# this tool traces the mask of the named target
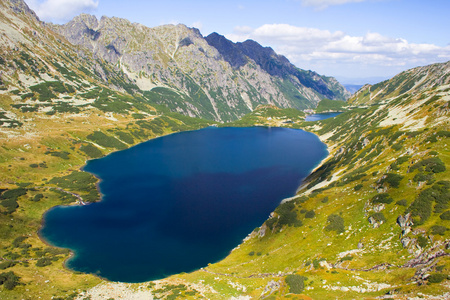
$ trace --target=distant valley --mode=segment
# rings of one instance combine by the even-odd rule
[[[363,88],[363,85],[348,84],[344,84],[344,86],[347,90],[348,91],[353,94],[358,91],[362,86]]]

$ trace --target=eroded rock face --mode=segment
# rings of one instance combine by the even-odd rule
[[[212,34],[204,39],[199,30],[181,25],[167,25],[150,28],[124,19],[103,17],[99,20],[94,16],[83,14],[64,25],[48,25],[54,30],[66,37],[73,44],[81,45],[93,52],[95,56],[110,62],[132,79],[142,90],[147,91],[157,87],[165,87],[178,94],[177,100],[165,98],[158,104],[166,104],[185,114],[223,121],[232,120],[250,112],[260,104],[271,104],[286,108],[291,107],[301,109],[314,107],[323,98],[343,100],[349,97],[348,91],[333,78],[321,76],[315,72],[298,69],[283,56],[277,55],[271,48],[263,47],[252,40],[236,44],[217,34]],[[284,92],[286,84],[295,88],[289,94]]]
[[[370,140],[367,138],[365,138],[362,144],[363,146],[364,147],[365,147],[370,144]]]
[[[259,236],[260,238],[264,237],[266,233],[267,227],[265,224],[263,224],[260,229],[259,232]]]
[[[375,218],[371,216],[371,217],[368,218],[368,222],[374,227],[372,228],[378,228],[381,224],[385,223],[384,222],[380,220],[376,220]]]
[[[411,231],[411,227],[413,224],[413,222],[411,218],[411,214],[409,213],[404,216],[400,215],[397,219],[397,224],[401,227],[402,231],[402,236],[406,235]]]
[[[22,0],[4,0],[5,4],[9,5],[9,6],[15,13],[19,14],[23,13],[29,16],[31,16],[37,20],[39,20],[39,19],[35,13],[35,12],[30,9],[26,3]]]
[[[385,204],[377,204],[379,205],[375,205],[373,208],[374,211],[376,212],[380,212],[384,210],[385,208]]]
[[[264,290],[263,295],[266,294],[270,294],[279,290],[281,285],[280,284],[278,281],[271,280],[267,285]]]
[[[405,237],[401,239],[401,241],[403,248],[408,248],[409,244],[410,245],[412,241],[412,239],[408,237]]]

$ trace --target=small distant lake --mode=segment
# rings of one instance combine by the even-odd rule
[[[326,119],[335,117],[343,112],[328,112],[330,113],[326,113],[314,114],[306,116],[305,121],[317,121]]]
[[[89,161],[83,169],[102,179],[99,185],[103,201],[84,206],[56,207],[46,213],[40,234],[49,244],[73,250],[74,256],[65,263],[72,270],[94,274],[113,281],[138,282],[160,279],[173,274],[192,271],[223,259],[255,228],[260,226],[284,198],[293,196],[301,182],[328,154],[325,145],[313,134],[293,129],[256,127],[252,128],[208,128],[196,131],[179,133],[154,139],[126,150],[113,153],[100,159]]]

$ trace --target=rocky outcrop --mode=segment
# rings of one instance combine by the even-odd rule
[[[264,224],[260,227],[259,234],[259,238],[261,238],[265,236],[267,228],[266,224]]]
[[[3,0],[4,4],[8,5],[10,9],[12,9],[15,13],[19,15],[23,14],[30,17],[34,18],[37,22],[39,19],[35,12],[31,10],[27,4],[22,0]]]
[[[261,297],[265,296],[267,297],[271,294],[278,291],[279,290],[281,286],[279,281],[271,280],[266,286],[264,289],[263,293],[262,293]]]
[[[445,250],[450,245],[450,241],[445,241],[436,243],[427,251],[422,252],[421,254],[405,263],[402,267],[405,268],[416,268],[417,270],[413,278],[413,280],[419,283],[419,284],[423,284],[428,276],[430,271],[435,267],[438,261],[438,258],[446,256],[450,256]]]
[[[413,224],[413,222],[411,218],[411,214],[409,213],[404,216],[400,215],[397,219],[397,223],[401,228],[402,232],[402,236],[406,235],[411,231],[411,227]]]
[[[272,76],[288,80],[294,84],[299,84],[318,92],[329,99],[336,100],[345,100],[350,97],[350,93],[342,86],[335,86],[337,81],[333,78],[321,76],[315,72],[302,70],[294,66],[286,57],[279,55],[270,47],[264,47],[252,40],[248,40],[242,43],[233,43],[217,33],[213,33],[205,38],[210,45],[216,48],[229,63],[236,68],[242,67],[250,61],[254,61],[261,68]]]
[[[374,227],[372,228],[377,228],[385,222],[382,220],[380,220],[372,216],[368,218],[368,222]]]

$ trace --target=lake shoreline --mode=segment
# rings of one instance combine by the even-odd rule
[[[179,167],[183,166],[180,174],[169,171],[174,176],[181,179],[194,169],[196,175],[198,171],[202,180],[206,180],[199,183],[202,189],[207,189],[208,193],[214,193],[215,197],[196,195],[199,190],[195,187],[198,185],[187,180],[188,186],[194,186],[193,190],[184,190],[187,189],[179,184],[182,182],[173,182],[178,188],[170,191],[176,201],[176,205],[171,208],[171,215],[180,216],[183,221],[186,217],[191,218],[181,222],[193,228],[203,228],[200,232],[205,231],[205,234],[211,230],[223,230],[228,227],[227,232],[230,232],[231,244],[222,248],[222,243],[228,239],[219,238],[223,241],[217,244],[216,238],[211,239],[206,237],[212,247],[220,250],[220,257],[215,258],[203,255],[201,259],[206,261],[194,267],[195,261],[184,260],[183,264],[176,265],[194,265],[183,269],[191,271],[196,270],[209,263],[213,263],[221,260],[238,245],[240,245],[249,232],[244,228],[248,227],[253,229],[266,219],[269,214],[276,208],[284,197],[276,196],[278,192],[285,196],[287,191],[292,190],[294,194],[298,186],[298,177],[301,173],[301,177],[310,175],[310,171],[303,170],[314,164],[314,157],[320,158],[327,155],[326,144],[322,143],[318,137],[314,134],[301,129],[297,129],[283,128],[266,128],[262,130],[255,127],[242,128],[236,127],[230,127],[228,128],[219,128],[203,129],[207,131],[200,132],[207,144],[197,144],[198,136],[188,135],[180,135],[175,138],[170,138],[166,140],[133,149],[130,154],[126,153],[128,149],[124,151],[123,155],[127,155],[127,159],[123,160],[121,156],[115,155],[106,160],[90,160],[91,164],[89,168],[83,167],[82,170],[93,174],[98,180],[96,187],[100,193],[100,188],[99,184],[107,179],[109,183],[102,187],[102,189],[112,187],[118,191],[113,190],[103,191],[100,202],[104,205],[92,205],[82,206],[83,210],[72,210],[56,211],[52,214],[51,209],[47,213],[52,215],[47,215],[46,219],[52,222],[42,222],[42,228],[46,227],[44,231],[40,232],[45,232],[52,236],[52,240],[58,240],[59,232],[64,231],[65,236],[63,240],[70,241],[70,245],[77,248],[83,249],[83,257],[79,257],[76,250],[74,252],[77,256],[76,262],[71,262],[70,270],[75,271],[81,268],[86,273],[90,273],[100,278],[110,278],[109,281],[133,282],[133,283],[148,281],[139,279],[141,271],[137,271],[129,276],[118,276],[108,273],[107,269],[120,268],[120,266],[113,266],[109,265],[105,270],[101,269],[99,274],[95,270],[89,271],[89,265],[85,265],[84,261],[89,250],[85,249],[88,245],[84,245],[83,241],[79,239],[81,231],[83,236],[87,234],[91,236],[87,240],[90,246],[98,243],[102,244],[101,239],[97,241],[98,237],[104,238],[113,234],[111,230],[121,227],[125,217],[129,214],[140,214],[141,211],[146,211],[150,208],[140,207],[136,213],[129,211],[130,207],[122,207],[118,201],[124,197],[130,196],[132,198],[126,198],[126,204],[135,206],[135,195],[142,193],[135,189],[142,185],[134,181],[134,175],[125,180],[118,179],[117,183],[110,178],[122,178],[119,176],[129,176],[126,174],[137,174],[147,180],[151,180],[150,190],[144,194],[150,194],[152,199],[158,199],[157,202],[141,202],[146,205],[158,205],[158,208],[151,208],[150,211],[159,212],[164,212],[166,208],[159,208],[160,205],[168,205],[164,201],[160,203],[160,192],[154,193],[152,186],[155,184],[160,185],[159,180],[166,175],[160,174],[156,182],[152,181],[153,175],[146,175],[140,171],[135,173],[134,169],[137,165],[145,168],[146,172],[152,171],[153,169],[159,172],[167,172],[160,169],[160,165],[169,165],[176,166],[178,161],[183,162]],[[258,200],[258,210],[254,210],[248,218],[243,218],[237,217],[238,222],[234,222],[234,218],[215,216],[215,212],[224,211],[220,207],[224,205],[239,205],[227,214],[232,216],[237,215],[248,214],[241,207],[239,203],[245,203],[246,209],[254,208],[256,204],[253,204],[248,201],[238,200],[243,197],[246,199],[251,199]],[[130,227],[132,231],[127,232],[128,237],[124,240],[120,249],[127,247],[136,248],[128,243],[133,240],[140,243],[139,248],[146,249],[147,242],[160,243],[152,239],[153,233],[147,236],[145,240],[138,239],[133,238],[134,227]],[[207,160],[200,163],[191,160],[189,155],[193,155],[200,158],[209,157],[214,154],[213,162],[221,162],[225,169],[216,169],[217,175],[208,175],[212,166]],[[184,226],[175,225],[171,223],[171,219],[166,219],[164,214],[155,219],[151,222],[164,222],[160,224],[166,224],[161,228],[166,228],[167,224],[172,224],[164,231],[177,229],[172,233],[183,234],[183,231],[191,229],[184,229],[180,230]],[[105,226],[96,229],[95,223],[102,224],[105,217],[110,214],[120,217],[117,219],[105,219],[108,223],[113,221],[113,227]],[[192,199],[213,199],[220,195],[222,200],[215,199],[210,209],[208,205],[204,206],[209,202],[195,204]],[[146,151],[145,158],[160,162],[155,165],[148,165],[138,153],[141,151]],[[183,271],[179,266],[172,270],[172,267],[168,267],[164,273],[169,274],[177,274]],[[211,220],[206,219],[206,224],[198,209],[207,211],[207,215],[211,215]],[[183,155],[179,158],[170,158],[173,153],[176,149]],[[207,223],[213,220],[216,222],[231,222],[229,225],[218,223],[212,227]],[[250,190],[240,190],[238,182],[252,185],[245,188]],[[131,185],[133,188],[133,196],[124,191]],[[141,219],[136,217],[125,222],[133,224]],[[263,154],[263,145],[269,146],[270,152]],[[148,277],[161,278],[166,278],[158,275],[150,272]],[[203,165],[209,167],[203,171],[195,169]],[[250,196],[246,194],[254,190],[258,196]],[[251,177],[250,181],[240,177],[245,174]],[[76,229],[79,233],[75,236],[71,237],[71,232]],[[277,169],[271,170],[274,159],[280,161],[273,166]],[[77,222],[79,214],[83,214],[83,221]],[[259,183],[259,180],[269,180],[270,184]],[[153,261],[152,254],[148,254],[148,256],[145,260]],[[123,165],[113,163],[114,159],[119,159]],[[228,196],[224,191],[232,191],[233,195]],[[254,145],[253,139],[263,139]],[[156,150],[163,146],[171,151],[163,150]],[[108,204],[104,200],[104,194],[108,195]],[[226,158],[219,158],[220,153],[226,154]],[[251,153],[250,157],[258,157],[249,161],[247,156]],[[117,206],[120,210],[116,212],[113,211],[109,212],[110,209],[116,209]],[[264,216],[263,218],[256,213],[260,210]],[[221,146],[224,142],[232,144],[229,146]],[[184,195],[187,191],[187,197],[178,195],[178,191]],[[164,189],[161,193],[166,194],[167,188],[163,185]],[[122,170],[119,172],[111,173],[113,169]],[[57,228],[53,227],[50,223],[59,224]],[[128,161],[128,159],[138,160],[138,163]],[[260,197],[264,195],[270,197],[266,200]],[[105,252],[103,260],[107,260],[108,255]],[[219,180],[217,184],[213,182],[209,183],[210,180]],[[41,233],[40,238],[45,241],[45,236]],[[160,151],[164,154],[155,154],[154,151]],[[231,241],[237,238],[240,240],[236,243]],[[167,252],[167,259],[171,259],[171,255]],[[252,165],[257,168],[256,171],[252,171]],[[82,227],[73,227],[73,224],[78,224]],[[291,176],[289,180],[283,179],[286,176]],[[284,169],[283,164],[287,164],[288,169]],[[57,221],[60,217],[67,221]],[[188,210],[184,210],[186,205],[191,208]],[[103,172],[111,175],[104,177]],[[146,188],[148,186],[145,182],[142,187]],[[146,142],[153,142],[158,139],[153,139]],[[94,253],[99,253],[103,251],[99,249]],[[249,225],[243,225],[242,223],[250,222]],[[91,263],[100,264],[100,262],[94,261]],[[97,214],[98,210],[102,210],[101,214]],[[159,259],[160,263],[163,264],[164,260]],[[124,257],[130,257],[125,252]],[[114,239],[122,240],[119,236]],[[190,244],[195,240],[189,239]],[[203,251],[210,251],[203,247]],[[255,224],[254,218],[259,221]],[[135,258],[140,259],[137,253]],[[228,160],[233,157],[233,162]],[[199,229],[194,229],[197,234]],[[186,145],[179,149],[180,145]],[[182,204],[187,201],[190,204]],[[119,251],[119,249],[113,249],[113,251]],[[305,163],[298,163],[303,160]],[[272,177],[277,179],[274,182]],[[215,145],[211,149],[210,145]],[[189,146],[194,148],[189,150]],[[301,157],[297,153],[302,153]],[[218,236],[215,232],[213,236]],[[153,149],[149,152],[148,148]],[[243,148],[247,151],[242,152]],[[249,137],[255,137],[250,140]],[[174,217],[178,220],[180,217]],[[187,162],[188,166],[184,166]],[[192,196],[188,196],[193,192]],[[82,229],[86,226],[86,230]],[[156,266],[153,270],[157,270]],[[282,165],[277,165],[282,162]],[[193,212],[189,213],[191,209]]]

